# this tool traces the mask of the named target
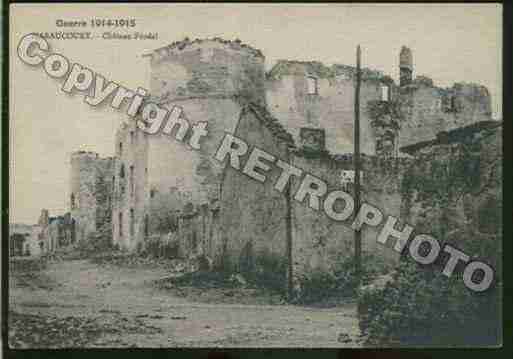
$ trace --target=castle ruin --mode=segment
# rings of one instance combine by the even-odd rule
[[[213,156],[225,133],[230,133],[324,180],[332,187],[344,187],[351,192],[351,174],[354,168],[352,156],[356,68],[344,65],[326,66],[318,62],[281,60],[266,74],[264,54],[241,42],[215,38],[191,41],[186,39],[148,53],[151,69],[150,91],[152,99],[169,110],[180,105],[190,124],[207,121],[209,132],[198,151],[172,138],[179,129],[175,128],[171,136],[161,133],[149,135],[138,129],[133,120],[122,123],[115,136],[115,157],[104,159],[91,152],[77,152],[72,155],[71,197],[70,206],[78,240],[85,240],[89,234],[109,225],[113,242],[121,248],[132,251],[143,248],[149,237],[173,233],[179,242],[179,256],[205,255],[215,265],[257,270],[263,258],[291,264],[295,277],[313,270],[328,270],[336,261],[352,255],[353,231],[347,225],[333,222],[323,214],[291,199],[292,188],[284,194],[275,191],[270,183],[262,184],[214,160]],[[400,84],[381,72],[369,69],[362,69],[360,121],[363,159],[362,197],[387,213],[400,217],[404,210],[400,187],[412,157],[399,149],[433,139],[438,134],[491,119],[491,99],[487,88],[474,84],[458,83],[450,88],[438,88],[427,76],[414,76],[413,56],[410,48],[402,47],[399,58]],[[381,251],[390,262],[397,260],[397,255],[375,244],[377,229],[369,228],[362,231],[364,251]],[[270,171],[269,178],[279,175]]]

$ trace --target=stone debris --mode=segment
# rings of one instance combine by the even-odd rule
[[[341,343],[348,343],[352,342],[352,340],[350,336],[346,333],[340,333],[338,337],[337,341]]]

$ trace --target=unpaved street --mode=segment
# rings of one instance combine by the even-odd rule
[[[322,309],[288,305],[264,305],[212,304],[173,295],[171,291],[160,289],[153,282],[170,274],[161,268],[127,268],[106,264],[99,265],[86,260],[51,261],[46,268],[31,275],[22,276],[11,272],[10,289],[10,345],[16,347],[38,346],[43,347],[83,346],[94,347],[322,347],[359,347],[359,333],[355,305],[351,303],[334,308]]]

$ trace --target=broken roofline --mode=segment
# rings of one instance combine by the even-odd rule
[[[278,79],[284,75],[305,74],[299,68],[293,69],[294,66],[307,67],[307,74],[320,78],[333,78],[340,75],[344,75],[350,79],[356,78],[356,67],[342,64],[334,64],[328,66],[319,61],[305,61],[280,59],[266,74],[266,78],[272,80]],[[191,41],[187,36],[184,39],[156,49],[142,55],[144,57],[152,57],[157,54],[164,56],[168,55],[172,51],[177,50],[181,51],[190,46],[210,42],[215,42],[226,46],[233,50],[245,50],[256,57],[266,58],[260,50],[244,43],[240,39],[230,40],[226,40],[220,37],[206,38],[197,38]],[[361,79],[364,81],[379,81],[385,84],[394,84],[392,77],[379,70],[375,70],[368,68],[361,68]],[[454,83],[452,87],[444,88],[440,88],[434,84],[431,78],[423,75],[418,75],[408,87],[415,87],[416,85],[427,84],[432,87],[436,87],[441,91],[450,91],[466,83]],[[479,84],[470,83],[472,86],[483,88],[487,91],[486,87]]]
[[[192,45],[205,43],[208,42],[215,42],[224,45],[228,46],[231,50],[248,50],[252,54],[262,58],[266,58],[260,50],[248,45],[244,43],[239,39],[231,40],[226,40],[219,37],[207,38],[197,38],[191,41],[187,36],[183,40],[172,42],[171,44],[155,49],[150,52],[146,53],[141,56],[146,57],[152,57],[158,53],[163,53],[167,54],[171,51],[176,49],[183,50],[187,47]]]
[[[352,78],[356,77],[356,67],[342,64],[334,64],[330,66],[326,65],[321,62],[317,61],[284,60],[280,58],[267,74],[268,79],[278,79],[284,75],[304,74],[305,67],[308,75],[314,76],[320,78],[333,78],[340,75],[344,75]],[[381,71],[368,68],[362,68],[361,70],[362,80],[377,80],[386,83],[392,83],[394,82],[392,78]]]
[[[304,75],[311,76],[323,79],[323,78],[332,79],[338,76],[343,75],[354,80],[356,77],[356,67],[342,64],[333,64],[330,66],[326,65],[319,61],[310,61],[290,60],[280,59],[266,74],[266,78],[270,80],[277,80],[286,75]],[[410,84],[401,86],[406,89],[413,89],[422,86],[431,87],[436,89],[441,93],[451,93],[459,90],[466,86],[470,86],[480,90],[489,95],[488,89],[483,85],[478,83],[457,81],[450,86],[441,87],[434,83],[433,79],[427,75],[419,74],[414,78]],[[361,68],[361,77],[362,81],[366,81],[370,80],[379,81],[387,85],[396,83],[391,77],[382,71],[369,68]]]
[[[260,50],[244,43],[240,39],[230,40],[225,40],[219,37],[207,38],[198,38],[191,40],[187,37],[182,40],[173,42],[170,44],[150,51],[141,55],[144,57],[152,57],[157,54],[167,55],[170,51],[177,50],[183,50],[187,47],[209,42],[214,42],[225,45],[234,50],[247,50],[254,55],[262,58],[266,58]],[[305,65],[311,68],[311,75],[315,75],[319,77],[333,77],[337,75],[343,74],[351,76],[355,76],[356,68],[352,66],[340,64],[335,64],[328,66],[318,61],[281,60],[278,60],[271,70],[267,73],[268,77],[275,77],[283,74],[276,74],[276,69],[284,65],[292,66],[295,65]],[[382,80],[386,82],[393,81],[389,76],[385,75],[382,71],[374,70],[367,68],[362,68],[362,79],[369,79]]]
[[[304,75],[306,66],[306,74],[320,78],[326,78],[331,79],[341,75],[353,81],[356,76],[356,67],[343,64],[334,64],[328,66],[319,61],[308,61],[280,59],[266,74],[267,80],[278,80],[284,75],[294,75],[299,74]],[[240,39],[230,40],[225,40],[219,37],[207,38],[197,38],[191,41],[187,36],[183,40],[173,42],[169,45],[158,48],[142,55],[144,57],[152,57],[158,54],[165,57],[175,50],[181,51],[190,46],[197,45],[204,43],[213,42],[221,44],[233,50],[239,51],[243,50],[252,55],[265,59],[265,57],[261,51],[244,43]],[[361,68],[361,81],[378,81],[386,85],[396,84],[393,79],[382,71],[368,68]],[[436,88],[441,92],[451,92],[466,83],[455,82],[452,87],[442,88],[435,85],[430,77],[423,75],[418,75],[411,84],[405,86],[409,88],[413,88],[420,85],[425,85]],[[488,89],[480,84],[469,83],[474,87],[483,89],[488,94]]]

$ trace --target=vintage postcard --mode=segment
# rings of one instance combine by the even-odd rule
[[[9,42],[9,248],[7,342],[9,349],[72,348],[233,348],[498,347],[502,346],[502,5],[495,4],[27,4],[9,5]]]

